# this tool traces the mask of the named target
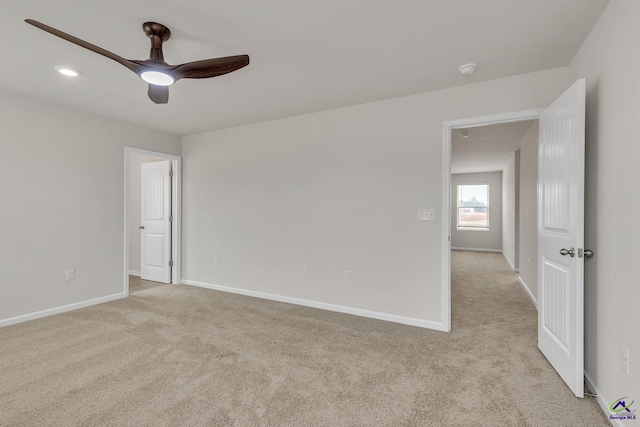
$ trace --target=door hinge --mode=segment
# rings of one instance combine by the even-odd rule
[[[169,262],[169,266],[172,267],[173,267],[173,262],[171,259]]]
[[[169,217],[169,221],[172,222],[173,222],[173,217],[171,214]]]
[[[169,176],[172,177],[173,177],[173,170],[170,170],[169,172]]]

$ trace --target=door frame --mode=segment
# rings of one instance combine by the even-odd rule
[[[139,221],[139,219],[133,219],[128,217],[129,175],[129,165],[130,155],[134,153],[157,157],[158,158],[171,161],[173,174],[172,185],[172,208],[173,222],[171,235],[172,241],[171,249],[172,253],[173,266],[171,276],[171,284],[181,284],[181,278],[181,196],[181,156],[174,155],[141,149],[126,146],[124,153],[124,258],[123,287],[125,296],[129,296],[129,244],[130,240],[129,231],[129,225],[131,221]]]
[[[451,236],[451,134],[453,130],[463,128],[476,127],[530,120],[537,120],[545,109],[532,109],[526,110],[488,115],[443,121],[443,164],[442,211],[442,272],[441,295],[441,330],[451,332]]]

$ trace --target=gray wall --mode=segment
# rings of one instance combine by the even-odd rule
[[[520,154],[520,221],[520,232],[519,277],[537,302],[538,285],[537,280],[538,243],[537,204],[538,154],[538,129],[539,123],[536,119],[522,139]]]
[[[502,188],[502,172],[489,172],[485,173],[452,174],[451,179],[451,247],[455,249],[477,249],[481,250],[502,251],[502,231],[503,221],[502,217],[503,213],[502,205],[503,201]],[[457,186],[463,184],[490,184],[489,230],[457,230]]]
[[[0,170],[0,192],[2,199],[0,238],[0,268],[4,275],[0,283],[0,321],[14,317],[122,293],[124,272],[124,146],[130,146],[174,154],[180,154],[180,138],[110,119],[1,92],[0,97],[0,125],[3,166]],[[76,280],[65,282],[65,269],[76,268]]]
[[[517,260],[516,255],[517,251],[516,240],[517,231],[516,226],[518,215],[517,201],[518,193],[517,189],[519,180],[519,152],[514,152],[502,173],[502,241],[501,245],[503,254],[513,269],[517,269]]]
[[[612,0],[570,65],[572,80],[585,76],[587,83],[586,167],[586,235],[586,246],[594,250],[595,256],[585,261],[585,314],[586,370],[599,387],[602,395],[612,402],[623,396],[630,396],[638,400],[640,393],[640,341],[638,337],[640,289],[637,264],[640,257],[640,233],[637,225],[640,214],[640,199],[637,195],[640,181],[640,144],[638,140],[638,119],[640,115],[640,57],[637,53],[640,36],[640,2],[633,0]],[[620,370],[620,352],[622,344],[630,351],[631,375]]]
[[[442,252],[442,193],[443,179],[442,126],[443,120],[543,107],[550,104],[568,85],[566,69],[558,69],[500,79],[417,95],[185,137],[183,143],[184,192],[183,197],[183,275],[186,280],[372,311],[437,323],[441,322]],[[419,208],[435,208],[436,222],[416,221]],[[352,270],[352,282],[343,282],[343,270]],[[309,276],[303,279],[299,273],[302,265],[308,266]],[[219,267],[211,261],[219,256]]]

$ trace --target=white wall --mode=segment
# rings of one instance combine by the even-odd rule
[[[184,192],[183,197],[183,277],[188,280],[335,304],[439,323],[442,279],[442,195],[443,178],[442,127],[445,120],[543,107],[548,105],[568,86],[567,69],[555,69],[406,97],[185,137],[183,141]],[[418,208],[435,208],[436,222],[417,221]],[[343,270],[352,270],[353,282],[343,282]],[[309,276],[303,279],[299,273],[302,265],[308,266]],[[213,266],[213,257],[220,257],[220,267]]]
[[[525,285],[537,303],[538,288],[537,267],[538,256],[537,209],[538,150],[538,131],[539,121],[535,120],[525,135],[521,143],[520,156],[520,190],[519,227],[520,231],[519,272],[520,279]]]
[[[513,152],[502,173],[502,232],[502,236],[501,247],[504,255],[513,269],[517,268],[515,255],[516,251],[516,185],[518,172],[516,162],[516,153]]]
[[[128,170],[129,168],[128,197],[127,204],[129,223],[128,222],[129,234],[129,274],[140,275],[141,267],[141,245],[140,232],[139,228],[141,219],[141,165],[144,163],[159,161],[164,159],[144,154],[133,152],[129,154]]]
[[[110,119],[2,92],[0,96],[0,140],[3,163],[0,173],[0,192],[2,199],[0,238],[0,269],[3,275],[0,284],[0,322],[9,318],[122,293],[124,270],[124,147],[129,146],[176,154],[180,152],[179,138]],[[76,268],[76,280],[65,282],[65,269]]]
[[[496,251],[498,252],[502,251],[503,204],[502,181],[502,172],[487,172],[483,173],[451,174],[451,247],[457,249],[475,249]],[[464,184],[487,184],[490,186],[489,195],[489,230],[457,230],[457,186]]]
[[[585,76],[587,83],[586,173],[586,246],[595,251],[595,257],[585,260],[586,370],[609,401],[626,396],[640,401],[640,311],[637,306],[640,299],[640,283],[638,268],[640,253],[638,220],[640,213],[639,185],[640,181],[638,124],[640,116],[640,56],[637,51],[640,38],[640,2],[633,0],[612,0],[569,67],[573,80]],[[630,350],[631,373],[627,375],[620,368],[621,344]],[[637,421],[628,421],[626,425],[636,425]]]
[[[514,188],[515,196],[515,200],[514,226],[515,230],[514,243],[515,249],[513,254],[514,258],[513,262],[515,270],[519,269],[520,236],[520,179],[521,157],[520,150],[515,151],[515,190]]]

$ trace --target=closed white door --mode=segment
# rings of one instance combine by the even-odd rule
[[[583,397],[584,309],[584,143],[585,121],[585,79],[579,79],[540,116],[538,211],[539,262],[538,267],[539,286],[538,305],[538,347],[577,397]]]
[[[169,160],[157,162],[143,163],[141,168],[141,279],[165,283],[171,283],[171,178],[170,174],[171,164]]]

